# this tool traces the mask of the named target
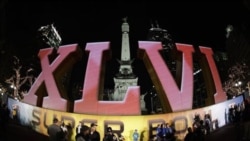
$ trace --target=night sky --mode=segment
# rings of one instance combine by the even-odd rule
[[[136,58],[136,51],[138,47],[137,41],[147,40],[147,35],[148,31],[151,26],[151,21],[158,21],[160,27],[166,29],[172,36],[173,40],[177,43],[191,44],[195,46],[204,46],[211,47],[215,50],[224,50],[225,46],[225,29],[228,24],[237,25],[244,23],[249,16],[249,11],[246,6],[244,0],[235,0],[223,2],[199,1],[192,2],[188,1],[183,2],[179,1],[170,2],[166,1],[162,2],[150,1],[146,1],[130,2],[121,0],[113,2],[106,1],[106,3],[93,1],[45,1],[15,1],[11,0],[7,1],[5,11],[6,10],[5,29],[7,41],[16,49],[20,56],[24,56],[37,55],[39,49],[48,47],[40,44],[37,35],[37,31],[39,27],[53,23],[62,38],[62,45],[78,43],[83,50],[87,42],[110,41],[114,60],[120,58],[121,38],[121,30],[122,18],[128,17],[128,22],[130,26],[130,45],[132,58]],[[144,65],[134,62],[135,73],[139,78],[146,74],[146,71],[141,69]],[[111,77],[111,82],[113,73],[118,73],[118,65],[109,73],[107,77]],[[150,87],[151,83],[145,83],[143,87]],[[150,81],[149,77],[147,79],[143,81]]]

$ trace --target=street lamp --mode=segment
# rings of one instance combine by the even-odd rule
[[[235,83],[235,87],[237,88],[238,95],[239,94],[243,91],[241,89],[242,81],[238,81]]]

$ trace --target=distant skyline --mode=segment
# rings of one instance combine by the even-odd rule
[[[244,1],[238,1],[228,2],[220,4],[216,2],[205,1],[201,2],[165,2],[167,3],[148,1],[150,2],[142,2],[138,4],[122,1],[109,3],[99,2],[94,1],[89,3],[55,1],[47,2],[18,2],[8,1],[6,11],[6,25],[7,37],[17,41],[13,43],[26,43],[36,39],[36,32],[39,27],[53,23],[58,30],[63,40],[63,44],[80,43],[83,47],[86,42],[105,41],[109,41],[114,42],[114,44],[120,45],[121,35],[120,27],[122,22],[122,18],[127,17],[130,25],[130,37],[132,42],[139,40],[145,40],[147,37],[147,32],[151,25],[151,21],[157,21],[161,27],[169,31],[175,41],[181,43],[209,46],[214,48],[221,49],[225,40],[225,29],[228,24],[237,25],[242,23],[249,16],[243,4]]]
[[[62,45],[78,43],[84,51],[86,43],[91,42],[110,41],[112,52],[112,62],[117,64],[106,76],[111,76],[118,71],[118,62],[113,61],[120,58],[121,40],[122,35],[121,30],[122,18],[128,17],[128,22],[130,26],[130,31],[129,35],[130,39],[131,58],[135,58],[138,47],[138,41],[147,40],[147,35],[151,25],[151,21],[158,21],[160,27],[166,29],[172,35],[172,39],[177,43],[181,43],[190,44],[196,46],[205,46],[213,48],[215,50],[224,50],[226,38],[226,26],[230,24],[238,26],[246,22],[249,17],[249,12],[244,4],[245,0],[240,1],[212,2],[213,1],[185,2],[177,1],[165,2],[143,1],[136,3],[124,1],[110,2],[105,3],[101,2],[92,1],[88,3],[81,2],[59,1],[52,1],[48,2],[40,1],[29,2],[19,1],[16,2],[8,0],[6,8],[5,29],[7,41],[16,49],[20,56],[24,56],[37,55],[39,49],[49,47],[40,45],[37,36],[37,31],[39,27],[53,23],[62,38]],[[140,61],[133,64],[135,74],[141,77],[148,73],[144,70],[140,69],[144,67]],[[146,83],[144,87],[149,88],[150,83]],[[150,79],[144,79],[144,81],[150,81]]]

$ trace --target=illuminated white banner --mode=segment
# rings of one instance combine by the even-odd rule
[[[179,139],[183,139],[186,133],[188,127],[192,126],[194,119],[194,114],[199,114],[202,120],[205,114],[210,113],[213,124],[214,130],[217,123],[219,128],[223,126],[228,122],[228,113],[230,105],[241,105],[243,102],[243,96],[240,96],[233,99],[217,104],[203,108],[198,109],[172,113],[166,114],[149,115],[129,116],[116,116],[94,115],[82,114],[62,112],[38,107],[20,102],[13,99],[9,99],[8,106],[10,109],[17,108],[17,112],[19,121],[22,125],[32,127],[36,131],[43,134],[47,135],[47,129],[48,125],[52,124],[52,119],[55,117],[62,121],[62,120],[67,124],[71,124],[72,130],[71,139],[74,140],[75,134],[75,129],[79,121],[83,121],[84,124],[89,125],[93,122],[95,122],[98,124],[97,129],[100,132],[102,139],[104,135],[107,127],[110,126],[112,127],[114,132],[117,136],[122,135],[128,140],[132,140],[132,133],[136,128],[139,132],[142,140],[148,140],[155,135],[156,128],[157,124],[162,124],[160,123],[166,122],[172,125],[176,130],[175,136]]]

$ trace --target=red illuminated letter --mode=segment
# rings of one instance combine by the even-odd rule
[[[53,48],[48,48],[40,50],[39,55],[41,62],[42,71],[30,89],[28,93],[24,97],[23,102],[41,107],[42,106],[46,108],[48,108],[63,111],[67,111],[67,100],[63,99],[62,96],[66,96],[66,94],[63,88],[62,83],[61,81],[58,81],[68,69],[72,67],[72,66],[77,60],[81,59],[81,53],[78,48],[76,44],[71,45],[60,46],[57,52],[59,54],[51,64],[50,63],[49,59],[49,55],[51,55],[53,51]],[[47,89],[47,92],[48,96],[44,98],[46,91]],[[45,88],[44,86],[45,83]]]
[[[166,111],[170,111],[169,110],[174,112],[182,110],[188,110],[192,109],[193,93],[193,65],[192,54],[194,51],[193,47],[190,45],[181,44],[177,44],[177,48],[178,50],[183,52],[182,73],[182,80],[181,87],[180,91],[171,73],[167,67],[166,64],[162,58],[159,51],[163,48],[160,42],[154,42],[140,41],[139,44],[139,48],[145,50],[146,54],[144,54],[142,59],[143,59],[149,72],[152,79],[156,87],[162,94],[158,95],[161,97],[163,108],[168,108],[164,110]]]
[[[140,91],[138,86],[130,87],[128,88],[127,93],[123,101],[98,101],[98,95],[100,92],[100,88],[103,77],[102,73],[103,63],[102,65],[103,59],[103,52],[109,50],[109,42],[103,42],[99,43],[88,43],[85,50],[89,51],[89,57],[86,70],[85,77],[83,93],[82,99],[75,102],[74,111],[74,112],[79,113],[92,114],[115,115],[139,115],[141,111],[139,102],[140,96]]]
[[[201,52],[206,56],[209,66],[210,70],[211,71],[214,84],[216,90],[216,94],[214,94],[214,99],[215,103],[223,102],[223,101],[227,100],[227,98],[226,94],[223,90],[221,82],[217,68],[213,58],[213,52],[211,48],[203,47],[199,47]]]

